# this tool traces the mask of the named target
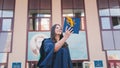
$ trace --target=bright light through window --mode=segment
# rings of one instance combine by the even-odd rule
[[[41,21],[41,30],[49,30],[49,27],[50,23],[49,25],[50,19],[48,18],[42,18]]]

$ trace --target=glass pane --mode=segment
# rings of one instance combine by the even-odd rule
[[[110,21],[109,17],[102,17],[101,19],[101,23],[102,29],[111,29],[110,22]]]
[[[120,68],[120,62],[117,62],[116,64],[116,68]]]
[[[68,8],[73,8],[72,5],[72,0],[62,0],[62,7],[63,9]]]
[[[11,48],[10,50],[11,46],[11,38],[12,34],[10,33],[0,33],[0,52],[10,52]]]
[[[12,20],[10,19],[3,19],[2,26],[2,31],[11,31]]]
[[[35,9],[39,9],[40,1],[41,0],[29,0],[29,9],[33,9],[31,10]]]
[[[39,13],[40,11],[39,16],[40,17],[51,17],[51,11],[49,10],[40,10]]]
[[[108,0],[98,0],[99,8],[99,9],[104,8],[108,8]]]
[[[111,51],[107,51],[107,54],[108,60],[120,60],[120,50],[109,50]]]
[[[33,19],[29,19],[29,30],[33,30]]]
[[[109,10],[110,9],[99,9],[99,15],[102,16],[109,16],[110,15]]]
[[[120,16],[120,9],[118,8],[114,9],[116,8],[112,9],[114,8],[111,8],[110,11],[111,16]]]
[[[114,30],[113,32],[114,42],[116,50],[119,49],[120,49],[120,30]]]
[[[51,0],[41,0],[40,5],[41,6],[40,9],[52,9],[50,8],[51,6]]]
[[[80,8],[78,9],[82,8],[81,9],[85,7],[83,7],[84,5],[84,1],[82,0],[73,0],[73,5],[75,6],[73,6],[75,9],[78,8],[76,9]]]
[[[116,49],[115,48],[113,35],[113,32],[111,31],[102,31],[102,36],[103,46],[104,50]]]
[[[4,9],[14,9],[14,0],[4,0],[3,10]]]
[[[39,17],[39,10],[29,10],[29,17]]]
[[[109,4],[110,8],[119,8],[119,1],[117,0],[109,0]]]
[[[3,1],[4,0],[0,0],[0,9],[2,9]]]
[[[33,18],[29,20],[30,24],[29,22],[29,30],[38,30],[38,27],[39,19],[35,18]]]
[[[29,17],[51,17],[51,13],[50,10],[29,10]]]
[[[112,17],[112,21],[113,29],[120,29],[120,17]]]
[[[41,18],[41,30],[50,30],[50,19],[48,18]]]
[[[3,16],[1,17],[13,17],[13,11],[11,10],[4,10],[3,12]]]
[[[63,17],[64,17],[68,16],[73,17],[73,10],[71,9],[64,9],[63,12]]]
[[[79,17],[84,16],[84,9],[74,9],[73,12],[75,15],[75,17]]]
[[[2,10],[0,10],[0,17],[2,17]]]
[[[7,53],[0,53],[0,63],[7,63]],[[2,68],[3,65],[1,65],[0,68]]]

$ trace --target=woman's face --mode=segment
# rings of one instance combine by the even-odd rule
[[[55,30],[55,34],[57,35],[61,35],[62,31],[62,29],[60,25],[56,25]]]

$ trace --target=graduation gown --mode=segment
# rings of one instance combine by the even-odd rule
[[[68,47],[64,47],[60,48],[57,52],[54,52],[54,48],[55,44],[49,37],[48,39],[44,39],[42,43],[42,45],[40,49],[40,54],[41,56],[38,62],[37,66],[40,68],[72,68],[72,64],[69,51]]]

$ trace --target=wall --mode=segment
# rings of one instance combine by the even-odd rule
[[[98,15],[97,6],[96,2],[97,4],[96,0],[85,0],[85,6],[86,16],[87,26],[88,40],[89,51],[90,61],[93,62],[95,60],[103,60],[104,67],[102,68],[107,68],[106,63],[106,58],[105,53],[106,52],[102,51],[102,47],[100,33],[100,29],[99,22],[98,17],[99,19]]]
[[[12,63],[15,62],[20,62],[22,63],[22,67],[20,68],[25,68],[26,56],[26,50],[27,48],[26,44],[27,40],[26,42],[27,36],[26,38],[27,34],[27,16],[28,0],[16,0],[15,12],[14,27],[13,38],[12,53],[9,53],[8,68],[12,68]],[[90,62],[94,61],[95,60],[103,60],[104,68],[107,68],[106,63],[106,57],[104,51],[102,51],[102,47],[100,33],[99,22],[98,17],[98,13],[97,9],[96,0],[85,0],[85,6],[86,16],[87,26],[88,42],[89,50]],[[52,0],[52,20],[53,24],[57,23],[61,24],[61,5],[60,1],[62,0]]]
[[[12,49],[12,53],[9,53],[9,57],[8,61],[9,63],[8,64],[8,68],[12,68],[12,63],[15,62],[21,62],[22,63],[22,67],[20,68],[25,68],[26,53],[26,39],[27,33],[26,35],[27,31],[26,33],[27,27],[27,0],[16,0],[15,6],[16,4],[15,9],[15,13],[14,24],[13,41]]]

